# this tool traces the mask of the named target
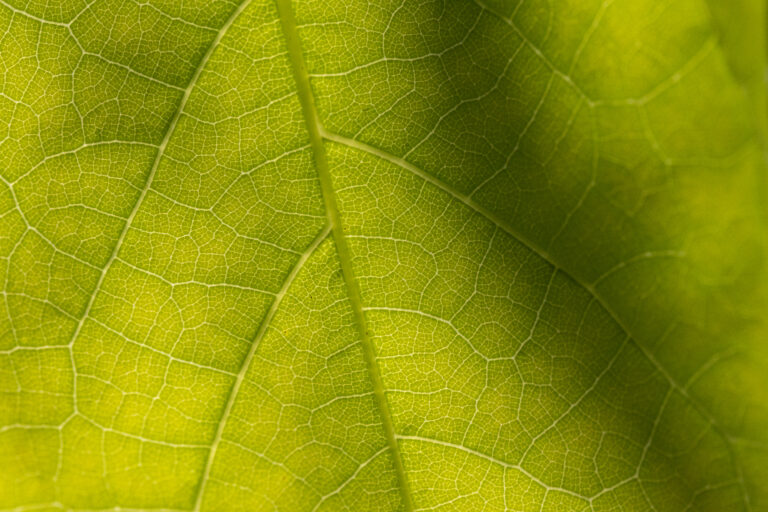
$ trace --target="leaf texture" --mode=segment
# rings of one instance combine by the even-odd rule
[[[0,509],[9,510],[334,511],[338,510],[691,511],[768,511],[768,352],[766,348],[765,197],[764,5],[757,0],[527,0],[424,1],[296,0],[150,0],[0,0],[0,365]]]

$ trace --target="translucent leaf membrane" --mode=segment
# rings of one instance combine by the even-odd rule
[[[0,510],[385,511],[389,510],[642,511],[768,511],[768,371],[765,258],[764,5],[758,0],[611,0],[362,2],[358,0],[196,1],[85,1],[2,0],[0,9],[0,411]]]

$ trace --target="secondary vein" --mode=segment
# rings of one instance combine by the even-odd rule
[[[651,364],[669,384],[671,389],[680,394],[699,414],[702,418],[712,425],[712,429],[722,438],[735,468],[747,510],[751,510],[749,496],[744,480],[742,467],[733,444],[733,437],[728,434],[709,410],[690,394],[685,386],[680,384],[661,362],[657,359],[651,351],[632,334],[629,326],[609,304],[598,291],[595,282],[590,283],[562,265],[539,244],[534,242],[502,218],[467,195],[433,175],[417,167],[403,158],[371,145],[331,132],[321,130],[322,137],[328,140],[372,155],[387,161],[419,177],[443,191],[484,217],[544,260],[588,292],[602,308],[623,331]]]
[[[74,382],[73,401],[75,412],[77,412],[77,375],[71,350],[84,325],[86,320],[90,315],[91,310],[108,272],[117,257],[123,242],[138,211],[149,191],[163,155],[190,96],[206,65],[218,44],[231,25],[251,0],[245,0],[232,14],[222,27],[204,54],[186,88],[172,119],[169,123],[143,187],[127,219],[108,259],[102,270],[84,311],[68,344],[72,361],[72,367],[74,374]]]
[[[297,87],[300,102],[310,140],[326,209],[349,298],[362,344],[365,360],[388,445],[391,452],[404,508],[408,512],[414,509],[407,478],[403,464],[395,431],[376,357],[376,351],[367,326],[360,289],[353,270],[351,253],[345,236],[324,146],[320,121],[317,113],[290,0],[275,0],[279,14]]]
[[[229,393],[225,407],[218,425],[200,481],[196,494],[193,511],[199,511],[201,507],[206,485],[209,479],[218,447],[223,438],[223,433],[248,369],[266,332],[284,297],[301,269],[320,244],[326,239],[330,231],[330,226],[327,226],[318,236],[301,256],[296,263],[277,294],[271,306],[263,320],[252,342],[248,353],[241,366],[235,381]]]

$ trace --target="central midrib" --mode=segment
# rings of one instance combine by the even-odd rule
[[[373,386],[374,396],[378,407],[386,438],[392,457],[405,511],[411,512],[414,508],[407,478],[400,453],[394,427],[376,357],[376,350],[367,328],[360,288],[353,271],[351,253],[344,233],[321,132],[321,127],[316,109],[294,16],[290,0],[275,0],[286,42],[289,56],[307,129],[309,134],[315,165],[320,183],[326,211],[331,228],[343,276],[354,315],[356,324],[362,344],[368,372]]]

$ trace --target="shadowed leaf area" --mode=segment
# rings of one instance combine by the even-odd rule
[[[768,512],[768,286],[765,271],[766,140],[764,6],[759,0],[184,0],[0,0],[0,470],[1,511],[275,511]]]

